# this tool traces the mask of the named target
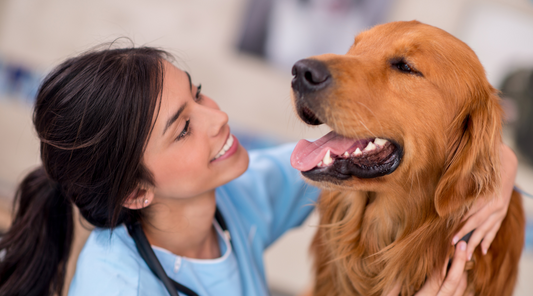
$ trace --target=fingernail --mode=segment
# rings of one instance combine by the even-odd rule
[[[458,245],[460,250],[462,251],[466,250],[467,244],[464,242],[462,242]]]
[[[455,236],[452,241],[452,245],[455,245],[458,241],[459,240],[458,236]]]
[[[472,257],[472,254],[473,253],[469,254],[468,259],[468,261],[470,261]]]
[[[482,252],[485,256],[487,253],[487,249],[483,248],[482,251]]]

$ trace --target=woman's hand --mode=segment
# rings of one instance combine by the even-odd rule
[[[452,264],[448,274],[445,273],[447,265],[447,261],[441,274],[437,273],[430,277],[419,292],[414,295],[417,296],[459,296],[463,295],[467,287],[467,273],[464,271],[467,260],[467,246],[465,242],[461,241],[457,245]],[[445,278],[441,277],[446,274]]]
[[[460,241],[457,245],[452,264],[447,275],[446,270],[448,263],[446,260],[441,273],[436,273],[430,277],[422,287],[414,296],[462,296],[467,288],[467,274],[464,270],[467,259],[467,245],[464,241]],[[401,285],[396,285],[394,289],[386,295],[391,296],[395,296],[399,295],[401,289]]]
[[[517,158],[514,153],[509,147],[502,143],[500,148],[501,170],[501,175],[502,183],[500,196],[493,198],[489,198],[487,203],[485,198],[478,198],[473,206],[469,211],[466,216],[467,221],[461,229],[454,237],[452,243],[454,245],[466,234],[475,229],[468,243],[467,252],[469,261],[475,249],[481,243],[482,254],[486,254],[495,236],[498,231],[503,220],[506,216],[514,185],[518,164]]]

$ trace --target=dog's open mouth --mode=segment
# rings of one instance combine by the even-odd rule
[[[360,178],[373,178],[383,176],[392,173],[399,165],[402,155],[402,150],[399,144],[390,139],[376,138],[359,139],[359,140],[346,138],[332,131],[321,138],[313,142],[305,140],[300,140],[296,146],[291,156],[291,163],[293,167],[301,171],[303,175],[312,180],[319,181],[333,178],[343,180],[347,179],[353,176]]]

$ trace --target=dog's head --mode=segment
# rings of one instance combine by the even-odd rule
[[[414,21],[389,23],[377,26],[357,36],[354,43],[346,55],[326,54],[299,61],[293,67],[293,97],[297,113],[304,122],[311,125],[327,124],[333,131],[315,142],[299,141],[290,161],[306,177],[319,185],[340,189],[373,191],[398,190],[398,185],[406,190],[415,186],[431,187],[435,195],[435,206],[439,215],[447,216],[477,196],[494,190],[499,183],[499,144],[501,125],[501,112],[496,91],[487,81],[484,70],[474,52],[465,44],[451,35],[435,27]]]

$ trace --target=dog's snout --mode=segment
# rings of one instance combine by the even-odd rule
[[[316,91],[324,88],[330,84],[331,80],[331,76],[325,64],[319,61],[311,59],[304,59],[295,63],[292,69],[292,73],[294,77],[292,81],[292,88],[300,93],[306,93]]]

